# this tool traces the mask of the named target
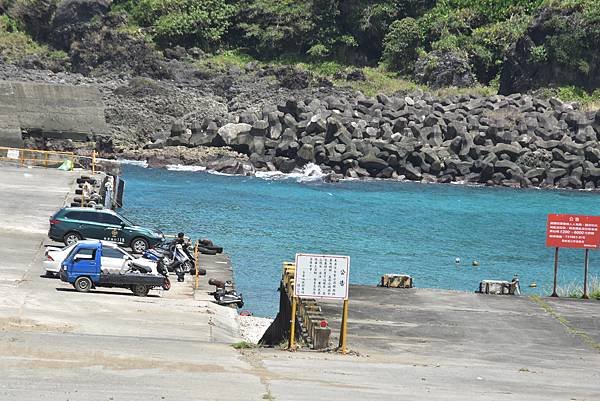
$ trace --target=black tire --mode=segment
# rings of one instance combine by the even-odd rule
[[[76,189],[75,192],[76,195],[82,195],[83,191],[82,189]]]
[[[96,180],[92,178],[86,178],[88,179],[81,178],[79,178],[76,180],[77,184],[91,183],[90,184],[94,185],[96,184]]]
[[[165,277],[164,281],[162,286],[163,290],[169,290],[171,288],[171,284],[169,278],[167,277]]]
[[[78,292],[82,292],[85,293],[89,292],[92,287],[92,282],[90,278],[83,276],[77,278],[73,285]]]
[[[213,250],[217,252],[215,253],[221,253],[223,252],[223,248],[219,246],[209,245],[200,245],[200,247],[210,250]]]
[[[79,203],[73,202],[69,205],[72,207],[81,207],[81,204]]]
[[[130,246],[133,252],[141,254],[149,248],[149,244],[147,240],[145,238],[141,237],[136,237],[131,241]]]
[[[145,285],[139,284],[135,284],[137,285],[132,285],[131,289],[134,295],[137,296],[141,297],[145,297],[147,296],[150,289],[150,287]]]
[[[66,246],[71,245],[81,240],[83,238],[82,237],[79,233],[72,231],[66,233],[63,237],[63,241]]]
[[[203,254],[210,255],[216,255],[217,253],[217,251],[215,250],[202,247],[198,247],[199,252]]]
[[[184,261],[182,268],[183,266],[183,269],[184,273],[192,275],[195,275],[195,268],[194,263],[193,263],[189,260],[185,262]]]

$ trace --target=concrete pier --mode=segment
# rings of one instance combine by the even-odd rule
[[[42,243],[47,241],[48,220],[53,213],[64,205],[73,190],[78,173],[38,168],[22,168],[1,165],[0,173],[0,292],[0,399],[8,401],[59,400],[121,400],[125,401],[221,399],[226,400],[259,399],[266,391],[258,376],[250,372],[251,367],[229,344],[239,341],[233,310],[215,305],[207,300],[195,300],[190,277],[183,284],[174,281],[171,291],[152,290],[147,298],[140,298],[123,289],[96,289],[89,293],[78,293],[69,285],[58,280],[42,277]]]
[[[0,401],[84,401],[294,400],[458,400],[511,401],[534,400],[600,400],[600,302],[545,298],[537,300],[526,297],[498,297],[447,291],[365,287],[350,288],[349,355],[309,352],[288,352],[279,348],[234,350],[230,344],[239,341],[233,319],[236,311],[210,303],[208,277],[227,279],[232,271],[222,270],[228,261],[225,256],[201,257],[200,264],[209,274],[200,277],[200,290],[194,291],[192,278],[177,284],[168,292],[152,291],[146,299],[133,296],[129,290],[98,289],[90,293],[77,293],[67,283],[41,277],[41,243],[46,240],[49,216],[64,203],[77,175],[61,171],[0,166],[0,373]],[[326,303],[323,309],[335,337],[339,324],[341,303]]]

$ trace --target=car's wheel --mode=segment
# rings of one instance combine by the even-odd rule
[[[64,235],[63,239],[64,243],[68,246],[73,244],[81,240],[83,238],[82,237],[79,233],[75,232],[69,232]]]
[[[148,295],[150,288],[150,287],[145,285],[139,284],[132,286],[132,291],[134,294],[135,295],[140,297],[144,297]]]
[[[78,277],[74,283],[74,285],[75,289],[79,292],[89,292],[92,286],[92,281],[87,277]]]
[[[148,249],[149,245],[147,240],[141,237],[135,237],[131,242],[131,249],[132,249],[134,253],[142,253]]]

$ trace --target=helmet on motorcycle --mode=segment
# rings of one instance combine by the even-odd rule
[[[184,234],[183,232],[179,232],[177,235],[178,238],[182,239],[184,238]]]

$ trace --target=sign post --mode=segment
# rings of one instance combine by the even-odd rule
[[[588,271],[589,253],[589,249],[585,249],[584,273],[584,279],[583,294],[582,298],[585,299],[589,299],[588,292]]]
[[[558,297],[557,290],[557,281],[558,263],[559,251],[559,247],[555,247],[554,264],[554,273],[553,288],[553,292],[550,297]]]
[[[198,289],[199,281],[199,240],[197,240],[194,248],[195,268],[195,287],[196,291]]]
[[[294,300],[292,306],[292,328],[295,321],[295,298],[313,298],[343,300],[343,308],[342,323],[340,331],[340,336],[339,349],[344,354],[346,353],[347,333],[349,280],[350,256],[309,254],[296,254],[295,262],[296,266],[294,293]],[[290,346],[292,345],[295,333],[290,333]]]
[[[554,277],[552,297],[558,297],[557,290],[558,254],[560,248],[568,248],[585,249],[584,274],[584,283],[583,298],[588,299],[587,286],[589,255],[589,249],[598,249],[600,246],[600,216],[571,215],[549,214],[547,222],[546,239],[546,247],[555,247],[554,268]]]
[[[294,295],[292,298],[291,315],[290,332],[289,349],[291,350],[295,350],[295,332],[296,328],[295,326],[296,320],[295,315],[296,317],[297,303],[297,297]]]

